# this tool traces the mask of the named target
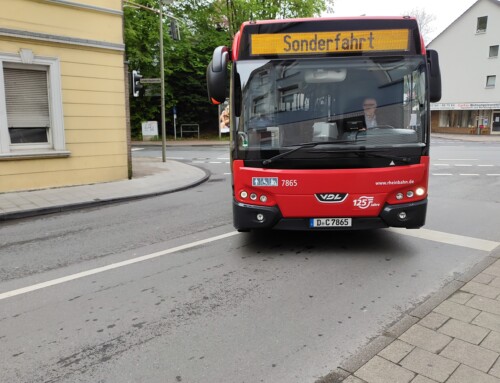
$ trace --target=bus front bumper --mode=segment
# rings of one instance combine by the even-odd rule
[[[276,206],[269,207],[244,204],[233,200],[233,222],[234,226],[237,230],[244,231],[259,229],[300,230],[361,230],[392,227],[399,227],[411,229],[421,228],[425,223],[427,205],[427,199],[406,204],[391,205],[386,204],[378,217],[352,217],[352,226],[348,227],[340,227],[310,228],[310,218],[286,218],[282,216],[280,209]]]

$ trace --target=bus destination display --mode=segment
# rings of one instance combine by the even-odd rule
[[[405,29],[394,29],[390,30],[337,31],[304,33],[257,34],[251,35],[251,55],[281,54],[279,55],[294,54],[344,53],[354,52],[375,51],[408,51],[409,47],[409,30]]]

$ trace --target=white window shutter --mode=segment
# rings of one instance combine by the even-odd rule
[[[50,127],[47,73],[47,71],[8,68],[4,68],[4,74],[8,128],[25,128]]]

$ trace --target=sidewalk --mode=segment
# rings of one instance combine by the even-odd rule
[[[457,383],[500,383],[500,248],[498,247],[470,271],[454,280],[370,343],[354,357],[348,360],[334,372],[315,383],[430,383],[436,382]]]
[[[207,180],[209,176],[205,171],[199,168],[176,161],[163,161],[157,158],[147,158],[133,157],[133,179],[87,185],[64,187],[20,192],[0,193],[0,222],[9,220],[59,212],[142,198],[175,192],[195,186]]]
[[[132,156],[133,179],[87,185],[55,188],[18,192],[0,193],[0,222],[10,220],[77,209],[147,197],[174,192],[195,186],[207,180],[209,176],[206,172],[199,168],[176,161],[167,160],[164,164],[161,159],[149,158],[140,158]],[[167,141],[166,145],[170,147],[185,146],[228,146],[229,142],[225,140],[205,140],[186,139]],[[132,142],[132,146],[163,146],[161,141],[142,141],[140,142]]]

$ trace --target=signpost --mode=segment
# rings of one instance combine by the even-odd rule
[[[141,80],[140,78],[140,83],[143,84],[160,84],[161,82],[161,78],[142,78]]]

